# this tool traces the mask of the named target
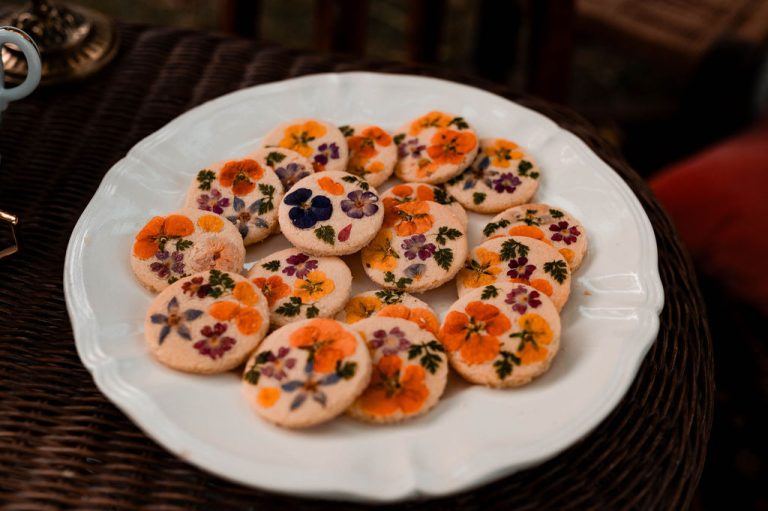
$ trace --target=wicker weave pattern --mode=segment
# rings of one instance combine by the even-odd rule
[[[33,97],[11,106],[4,116],[0,144],[0,206],[21,216],[25,239],[21,254],[0,261],[0,502],[9,510],[78,508],[223,509],[237,508],[340,509],[338,505],[317,501],[297,500],[245,488],[208,475],[172,456],[149,439],[99,393],[77,356],[63,298],[62,279],[64,253],[71,230],[105,173],[135,143],[194,105],[238,88],[315,72],[361,70],[441,75],[493,89],[487,84],[434,70],[310,54],[194,32],[123,25],[123,50],[109,69],[86,83],[37,92]],[[685,509],[689,503],[701,473],[712,417],[714,388],[711,345],[698,288],[688,260],[667,217],[639,177],[582,119],[569,110],[495,90],[544,113],[582,138],[630,183],[653,222],[659,247],[661,274],[667,297],[660,334],[627,397],[609,418],[584,440],[551,461],[488,486],[445,499],[407,504],[407,509]]]

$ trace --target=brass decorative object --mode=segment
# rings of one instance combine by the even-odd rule
[[[45,85],[76,80],[93,74],[109,62],[118,50],[118,37],[113,21],[105,15],[77,5],[64,3],[58,4],[52,3],[47,0],[33,0],[30,5],[0,20],[0,25],[8,25],[17,27],[28,33],[37,43],[42,59],[42,77],[41,84]],[[1,53],[7,79],[13,83],[22,82],[27,72],[27,64],[21,52],[11,47],[6,46]]]

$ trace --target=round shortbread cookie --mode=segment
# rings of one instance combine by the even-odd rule
[[[214,269],[238,273],[242,270],[245,257],[245,250],[242,238],[234,226],[221,216],[203,211],[191,209],[183,209],[163,217],[159,216],[153,217],[140,231],[135,237],[131,254],[131,267],[141,284],[151,291],[158,292],[180,279],[194,273]]]
[[[307,427],[325,422],[344,412],[368,385],[371,374],[371,361],[369,352],[362,337],[347,325],[332,319],[310,319],[284,326],[270,334],[247,364],[243,377],[243,386],[246,399],[260,416],[276,424],[291,428]]]
[[[377,423],[394,423],[424,414],[436,405],[445,388],[448,375],[448,363],[444,347],[433,334],[404,319],[375,317],[356,322],[353,327],[367,343],[372,358],[372,373],[369,385],[348,410],[349,415],[360,420]]]
[[[561,253],[574,271],[580,266],[588,250],[588,243],[586,231],[578,220],[561,208],[557,208],[546,204],[526,204],[506,210],[495,217],[482,229],[485,240],[506,235],[524,236],[537,239],[551,245]]]
[[[457,218],[466,230],[468,223],[467,213],[461,205],[456,199],[446,192],[442,185],[433,185],[421,183],[406,183],[394,186],[381,194],[381,199],[385,209],[385,215],[396,205],[417,200],[433,201],[449,207],[451,211]]]
[[[413,292],[421,292],[438,287],[455,276],[462,266],[467,254],[466,231],[448,207],[431,201],[414,201],[395,206],[372,242],[361,251],[362,264],[369,277],[380,286],[390,289],[397,289]]]
[[[514,282],[529,285],[537,289],[550,298],[558,310],[562,309],[569,297],[571,284],[571,271],[562,255],[553,247],[535,239],[518,236],[505,236],[486,241],[472,250],[463,268],[458,272],[456,282],[459,297],[475,289],[499,282]]]
[[[521,385],[546,372],[559,349],[561,328],[560,318],[554,305],[546,296],[530,286],[506,282],[485,286],[466,294],[451,306],[440,331],[440,338],[447,351],[451,366],[469,382],[495,387],[512,387]]]
[[[187,194],[185,207],[214,213],[223,216],[236,227],[243,239],[245,246],[262,240],[274,232],[277,225],[277,205],[283,197],[283,187],[278,176],[269,168],[250,156],[245,158],[218,162],[199,171],[190,186]]]
[[[478,151],[478,142],[476,134],[465,120],[461,117],[446,113],[433,111],[406,124],[396,131],[394,141],[398,148],[398,161],[395,168],[396,176],[405,181],[436,184],[445,182],[458,174],[472,162]]]
[[[307,158],[295,151],[279,147],[270,147],[268,148],[262,148],[257,150],[249,156],[257,161],[264,167],[269,168],[274,171],[283,186],[283,190],[287,193],[297,181],[313,173],[314,169]]]
[[[290,248],[272,254],[255,263],[248,273],[248,277],[262,292],[266,298],[270,309],[270,321],[272,325],[279,326],[304,319],[318,317],[324,318],[333,316],[343,308],[350,296],[352,277],[350,269],[340,258],[311,256],[298,249]]]
[[[501,139],[482,139],[478,156],[467,169],[447,182],[446,190],[466,208],[481,213],[496,213],[510,207],[528,202],[534,195],[539,186],[540,169],[533,159],[512,141]]]
[[[336,315],[336,319],[351,324],[370,317],[379,316],[405,319],[416,323],[419,327],[437,335],[439,328],[439,321],[433,309],[426,303],[405,292],[389,289],[364,292],[351,298],[340,312]]]
[[[264,338],[269,327],[269,312],[266,300],[257,287],[238,274],[211,270],[183,278],[165,289],[155,298],[146,315],[144,330],[147,347],[160,362],[174,369],[194,373],[220,373],[241,365]]]
[[[378,126],[367,124],[357,124],[348,126],[343,126],[338,129],[344,134],[349,150],[349,159],[345,170],[350,173],[366,179],[371,186],[377,187],[384,183],[392,175],[397,159],[397,149],[390,134]]]
[[[384,218],[384,210],[376,190],[363,179],[344,172],[327,171],[309,176],[296,183],[290,192],[284,196],[279,208],[278,215],[281,231],[292,244],[308,253],[318,255],[344,255],[356,252],[369,243],[381,226]]]
[[[316,172],[326,171],[344,171],[347,165],[348,157],[348,147],[344,136],[336,126],[320,120],[304,118],[293,120],[280,124],[263,137],[261,147],[269,147],[276,146],[295,151],[307,158]]]

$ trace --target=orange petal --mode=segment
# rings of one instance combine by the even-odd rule
[[[158,216],[151,219],[141,230],[135,237],[136,240],[140,240],[150,238],[158,235],[162,231],[165,218]]]
[[[402,304],[392,304],[384,307],[378,312],[377,316],[389,317],[396,318],[409,319],[410,315],[410,309]]]
[[[259,390],[257,398],[259,405],[264,408],[268,408],[272,407],[279,398],[281,393],[279,388],[271,387],[264,387]]]
[[[252,306],[258,303],[259,298],[257,294],[250,283],[241,281],[236,284],[233,290],[233,295],[236,299],[242,303],[247,306]]]
[[[488,362],[492,360],[498,356],[500,349],[500,344],[496,336],[474,334],[462,345],[460,352],[463,359],[469,364],[480,364]]]
[[[235,302],[229,301],[219,301],[211,305],[208,311],[211,316],[220,321],[228,321],[233,318],[239,309],[239,305]]]
[[[522,236],[542,240],[546,237],[543,231],[537,227],[533,226],[523,225],[518,225],[510,228],[507,234],[514,236]]]
[[[551,283],[545,279],[534,279],[530,281],[530,285],[548,296],[552,296],[553,290]]]
[[[197,224],[206,232],[220,232],[224,226],[224,222],[221,216],[215,215],[203,215],[197,220]]]
[[[145,260],[151,258],[157,252],[159,248],[159,243],[151,239],[139,239],[134,243],[133,250],[133,254],[140,259]]]
[[[191,235],[194,231],[194,225],[188,217],[181,215],[170,215],[164,220],[163,231],[170,236],[179,236],[181,237]]]
[[[388,397],[385,389],[381,388],[374,388],[370,387],[361,395],[359,403],[362,409],[368,414],[376,416],[388,416],[393,414],[399,410],[398,402],[392,397]]]
[[[315,363],[314,367],[315,371],[322,373],[329,373],[335,371],[337,363],[344,357],[341,350],[329,346],[322,348],[316,352],[314,362]]]
[[[434,194],[434,190],[430,187],[426,185],[418,185],[416,192],[416,196],[417,200],[424,201],[435,201]]]
[[[344,191],[344,186],[336,182],[332,179],[328,177],[323,177],[318,180],[318,185],[324,190],[329,193],[333,195],[343,195]]]
[[[245,335],[251,335],[258,332],[262,325],[262,318],[259,312],[254,308],[249,307],[240,309],[236,316],[236,326],[241,333]]]

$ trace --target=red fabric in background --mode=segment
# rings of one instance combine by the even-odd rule
[[[714,146],[688,159],[666,168],[651,179],[651,187],[672,217],[684,242],[699,267],[710,276],[718,280],[731,292],[756,306],[768,315],[768,116],[749,131]]]

